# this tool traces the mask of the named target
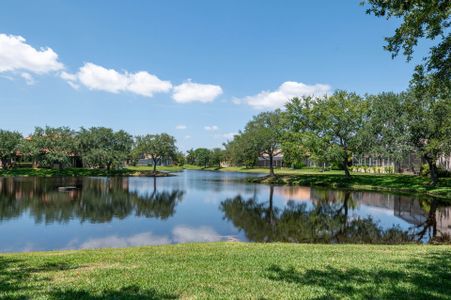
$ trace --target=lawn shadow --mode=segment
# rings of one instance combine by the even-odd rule
[[[285,282],[311,288],[325,292],[315,299],[357,298],[372,299],[451,299],[451,252],[439,252],[406,261],[393,262],[397,267],[389,271],[386,266],[372,270],[367,270],[356,268],[343,269],[330,266],[320,270],[308,269],[303,272],[297,270],[293,266],[283,267],[276,265],[271,265],[267,270],[266,277],[271,280]]]
[[[38,278],[36,275],[43,272],[47,272],[68,270],[76,268],[76,267],[66,263],[53,263],[53,262],[41,264],[34,266],[30,266],[18,259],[13,259],[0,256],[0,299],[30,299],[24,295],[38,291],[39,282],[51,280],[48,277],[42,277]],[[3,295],[9,295],[6,297]]]
[[[153,300],[166,299],[164,300],[173,299],[177,299],[176,295],[161,293],[153,289],[142,289],[135,285],[124,287],[118,290],[111,290],[103,291],[99,293],[94,293],[89,291],[83,290],[60,290],[52,292],[50,294],[51,299],[72,300],[72,299],[83,300],[124,299],[131,300],[146,299]]]
[[[160,293],[154,289],[141,288],[133,285],[120,288],[105,289],[100,291],[89,291],[82,289],[60,288],[54,287],[50,289],[52,279],[48,273],[62,271],[78,269],[84,266],[75,265],[63,262],[49,262],[41,264],[31,265],[27,264],[24,260],[10,258],[6,256],[0,256],[0,299],[32,299],[44,296],[54,299],[85,299],[89,300],[112,299],[176,299],[176,295]]]

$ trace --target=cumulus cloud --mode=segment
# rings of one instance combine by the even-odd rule
[[[204,126],[204,129],[207,131],[216,131],[220,128],[219,127],[215,125],[210,125],[212,126]]]
[[[331,91],[331,86],[324,84],[318,84],[310,85],[299,82],[288,81],[281,84],[277,90],[273,91],[263,91],[253,96],[249,96],[242,99],[242,101],[253,107],[257,109],[269,109],[280,108],[292,98],[294,97],[311,96],[321,96],[326,94]],[[234,103],[239,103],[236,99]]]
[[[30,73],[26,72],[22,72],[20,75],[25,81],[27,85],[33,85],[35,82],[33,77]]]
[[[44,48],[36,49],[26,43],[26,39],[20,36],[14,35],[0,34],[0,72],[9,72],[20,71],[29,72],[37,74],[43,74],[63,69],[64,67],[62,63],[58,61],[58,55],[50,48]]]
[[[183,130],[187,129],[187,126],[182,124],[178,125],[176,127],[177,130]]]
[[[223,93],[223,91],[221,87],[217,85],[196,83],[192,82],[189,80],[174,87],[172,97],[176,102],[181,103],[199,102],[206,103],[211,102],[217,97]]]
[[[151,97],[155,93],[169,92],[173,85],[168,81],[161,80],[156,76],[144,71],[140,71],[135,73],[119,72],[113,69],[109,69],[92,63],[86,63],[76,74],[72,74],[65,72],[61,72],[61,78],[67,81],[71,86],[76,87],[81,84],[92,90],[98,90],[112,93],[129,92],[144,96]]]
[[[77,77],[75,74],[71,74],[64,71],[62,73],[61,71],[60,77],[68,83],[71,87],[75,89],[79,89],[80,85],[78,84],[77,83]]]

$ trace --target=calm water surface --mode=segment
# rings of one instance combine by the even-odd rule
[[[160,178],[133,177],[125,178],[88,177],[78,178],[36,178],[30,177],[0,178],[0,252],[135,246],[192,242],[231,241],[346,243],[400,243],[416,241],[427,242],[431,239],[449,235],[451,231],[451,208],[436,200],[389,194],[365,192],[349,192],[336,190],[300,187],[259,185],[240,183],[239,180],[256,175],[199,171],[183,171],[174,177]],[[60,189],[69,186],[76,188],[71,190]]]

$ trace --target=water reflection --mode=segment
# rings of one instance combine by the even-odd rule
[[[161,219],[166,219],[174,215],[178,203],[182,201],[184,193],[182,190],[158,191],[155,179],[148,179],[153,181],[153,189],[144,192],[129,189],[129,178],[69,178],[61,179],[55,178],[41,179],[35,178],[28,180],[13,178],[0,178],[0,220],[5,221],[19,216],[26,211],[33,217],[36,223],[64,223],[77,218],[80,222],[102,223],[109,222],[114,218],[123,219],[131,214]],[[64,192],[60,187],[77,187]]]
[[[449,209],[446,204],[436,199],[418,201],[412,200],[407,202],[400,196],[387,197],[383,194],[367,193],[352,193],[348,191],[333,191],[321,189],[310,189],[304,188],[298,189],[279,187],[278,193],[290,197],[284,208],[274,207],[273,200],[275,186],[270,186],[267,201],[259,201],[256,195],[246,199],[240,195],[227,199],[221,203],[220,208],[224,214],[224,218],[230,221],[238,228],[243,231],[250,241],[263,242],[333,243],[372,243],[395,244],[429,240],[440,241],[449,240],[450,223]],[[370,215],[364,217],[351,213],[360,205],[367,203],[374,207],[380,206],[394,209],[394,215],[408,220],[411,225],[408,229],[403,229],[397,225],[385,228]],[[442,221],[438,227],[438,217]]]
[[[120,247],[174,243],[222,241],[229,240],[269,242],[366,243],[442,242],[450,239],[451,227],[450,207],[438,200],[369,192],[351,192],[306,187],[254,185],[238,182],[247,174],[215,172],[184,171],[173,177],[155,179],[142,177],[120,178],[87,177],[81,178],[34,178],[30,177],[0,178],[0,252],[60,249]]]

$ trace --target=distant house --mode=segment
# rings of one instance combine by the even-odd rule
[[[137,162],[136,166],[153,166],[153,160],[149,157],[151,156],[141,155]],[[174,163],[172,159],[168,158],[169,159],[161,159],[158,163],[157,165],[160,166],[166,166],[173,165]]]
[[[417,153],[413,152],[405,156],[401,162],[396,162],[392,159],[379,155],[371,154],[359,155],[353,156],[352,163],[353,166],[380,167],[393,167],[394,172],[405,173],[414,173],[418,174],[423,164],[425,163]],[[451,171],[451,155],[439,157],[437,164],[439,166],[446,170]],[[283,157],[283,153],[276,155],[273,159],[274,167],[280,168],[281,167],[291,167],[284,162]],[[256,167],[269,167],[269,159],[268,155],[259,156]],[[309,167],[318,167],[317,163],[307,158],[304,158],[303,165]]]
[[[451,154],[450,154],[446,156],[444,155],[439,158],[437,163],[439,167],[441,167],[446,170],[449,171],[451,171]]]
[[[276,167],[284,167],[283,154],[284,153],[281,153],[273,157],[273,166]],[[257,162],[257,166],[260,167],[269,167],[269,157],[267,154],[263,154],[265,155],[259,157]]]

